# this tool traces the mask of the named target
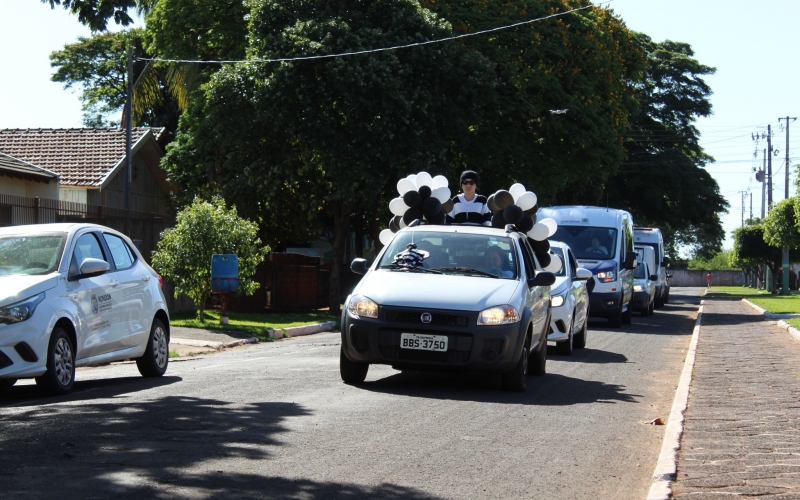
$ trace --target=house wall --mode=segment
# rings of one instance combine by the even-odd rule
[[[0,175],[0,194],[4,194],[23,197],[27,197],[31,198],[36,197],[54,199],[58,199],[59,184],[55,181],[51,181],[47,183],[38,182]]]
[[[163,214],[168,213],[168,195],[163,191],[147,165],[141,153],[136,153],[133,158],[132,165],[132,180],[130,188],[130,209],[134,211]],[[124,192],[125,172],[123,168],[116,172],[104,190],[105,206],[117,208],[124,208]],[[100,204],[101,193],[97,190],[88,190],[87,197],[89,204]]]
[[[59,200],[71,202],[76,203],[87,204],[87,189],[79,189],[63,188],[63,187],[59,189]]]

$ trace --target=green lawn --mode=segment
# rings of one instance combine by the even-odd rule
[[[196,319],[196,312],[178,313],[171,316],[171,324],[178,327],[199,328],[246,333],[265,341],[270,341],[269,334],[269,329],[279,329],[331,321],[338,323],[337,319],[325,312],[293,313],[238,313],[232,312],[228,313],[229,324],[223,326],[219,322],[219,311],[213,310],[205,310],[206,321],[202,323]]]
[[[706,295],[709,297],[742,297],[770,312],[778,314],[800,313],[800,293],[792,291],[792,295],[786,296],[774,295],[765,291],[744,287],[711,287]]]

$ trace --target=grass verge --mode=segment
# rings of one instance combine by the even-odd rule
[[[269,329],[281,330],[292,327],[319,323],[329,321],[333,321],[338,324],[335,318],[324,312],[294,313],[238,313],[232,312],[228,313],[229,324],[223,325],[219,323],[220,312],[215,310],[205,311],[206,321],[202,322],[196,319],[196,313],[192,312],[173,314],[170,319],[173,326],[214,330],[239,332],[248,334],[258,338],[263,341],[273,341],[269,336]]]
[[[170,350],[168,356],[170,358],[176,358],[180,357],[180,355],[178,351],[173,349],[174,350]]]
[[[767,291],[747,287],[725,286],[713,286],[708,289],[706,296],[713,297],[739,296],[744,297],[763,296],[767,296],[771,295]]]
[[[711,287],[706,295],[708,297],[742,297],[772,313],[779,314],[785,314],[800,313],[800,295],[796,292],[788,296],[774,295],[762,290],[759,290],[746,287]]]

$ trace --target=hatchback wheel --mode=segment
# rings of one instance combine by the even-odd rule
[[[169,343],[165,326],[159,319],[154,319],[145,352],[142,357],[136,360],[138,370],[143,377],[161,377],[166,371],[168,366],[169,352]]]
[[[573,314],[573,318],[569,326],[568,333],[568,339],[564,341],[556,343],[556,353],[560,355],[570,356],[573,352],[573,348],[574,338],[572,333],[574,325],[574,312]]]
[[[574,348],[581,349],[585,348],[587,340],[588,334],[588,318],[585,318],[583,326],[581,331],[576,335],[574,339]]]
[[[54,395],[59,395],[68,393],[73,389],[75,374],[75,349],[69,336],[65,330],[57,326],[51,333],[46,363],[47,371],[41,376],[35,379],[38,386],[47,392]]]
[[[363,383],[367,375],[369,367],[369,363],[360,363],[349,360],[344,353],[342,348],[340,351],[340,375],[344,383],[352,385]]]
[[[524,392],[526,389],[526,383],[528,367],[528,346],[524,345],[522,351],[521,356],[517,363],[511,371],[507,372],[502,375],[502,386],[505,391]]]

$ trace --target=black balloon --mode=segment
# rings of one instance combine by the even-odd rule
[[[409,207],[413,208],[418,207],[421,203],[422,199],[418,191],[411,190],[406,192],[403,196],[403,200],[405,204]]]
[[[439,225],[444,224],[446,220],[446,216],[444,212],[442,211],[431,217],[426,216],[427,219],[429,223]]]
[[[421,186],[418,190],[419,193],[423,201],[430,197],[431,193],[431,188],[428,186]]]
[[[505,228],[506,222],[503,216],[503,211],[498,211],[493,214],[491,221],[492,227],[499,228]]]
[[[544,268],[550,265],[551,261],[551,257],[549,253],[545,252],[541,253],[537,252],[536,255],[537,259],[539,262],[542,268]]]
[[[525,214],[532,215],[535,222],[536,218],[535,215],[538,210],[538,204],[536,205],[530,209],[524,211]]]
[[[507,207],[514,204],[514,200],[512,195],[508,191],[504,190],[498,190],[494,195],[494,204],[497,206],[498,210],[503,210]]]
[[[442,204],[442,210],[445,214],[449,213],[453,210],[454,204],[452,200],[449,200]]]
[[[507,223],[512,224],[518,224],[522,219],[525,215],[520,207],[516,205],[508,205],[503,211],[503,217]]]
[[[436,198],[430,197],[423,200],[421,206],[422,211],[426,218],[430,220],[430,218],[441,212],[442,207],[440,201]]]
[[[395,216],[390,220],[389,224],[389,228],[392,232],[396,232],[400,229],[399,225],[399,221],[403,219],[402,218],[401,216]]]
[[[526,233],[531,230],[534,224],[533,220],[529,214],[523,214],[522,220],[516,224],[517,229],[521,232]]]
[[[408,225],[415,220],[423,218],[423,214],[422,210],[418,207],[412,207],[407,210],[403,216],[403,220],[407,226]]]
[[[493,213],[501,209],[496,205],[494,198],[495,194],[493,194],[488,197],[487,201],[487,205],[491,212]]]
[[[535,253],[539,253],[548,252],[550,248],[549,240],[538,241],[528,237],[528,242]]]

